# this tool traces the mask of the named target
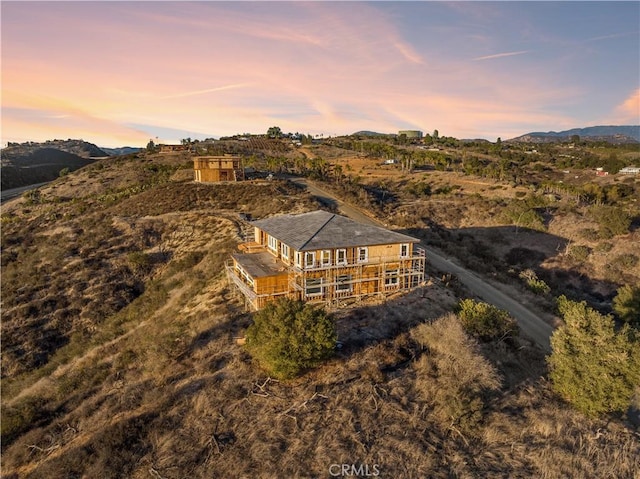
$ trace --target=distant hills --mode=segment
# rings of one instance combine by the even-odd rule
[[[52,140],[41,143],[34,142],[18,143],[10,143],[1,152],[1,189],[5,190],[53,180],[58,177],[61,171],[65,169],[72,171],[91,163],[94,159],[137,152],[139,148],[124,147],[112,149],[100,148],[94,144],[80,140]]]
[[[114,148],[109,148],[101,147],[99,148],[110,156],[118,156],[130,154],[137,153],[142,150],[142,148],[132,147],[124,146],[126,147]]]
[[[390,135],[388,134],[370,131],[362,130],[364,131],[359,131],[352,134],[352,136],[360,136],[379,137],[385,137]]]
[[[553,131],[545,132],[533,132],[508,140],[514,142],[521,142],[540,143],[555,142],[565,140],[570,140],[572,136],[578,135],[581,140],[601,141],[605,141],[613,143],[631,143],[640,142],[640,126],[636,125],[632,126],[595,126],[583,128],[578,128],[557,132]]]

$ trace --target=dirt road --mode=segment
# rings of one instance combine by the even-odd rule
[[[456,275],[462,284],[485,301],[507,311],[517,320],[523,334],[529,337],[545,350],[550,352],[550,337],[554,329],[532,310],[490,284],[487,280],[455,263],[443,255],[425,244],[421,243],[427,254],[427,260],[438,270]],[[322,189],[303,178],[289,178],[293,181],[306,187],[311,194],[320,198],[325,202],[330,201],[336,204],[342,214],[357,221],[378,226],[386,226],[377,220],[365,214],[360,210],[338,199],[331,193]]]

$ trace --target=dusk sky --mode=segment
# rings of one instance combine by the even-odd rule
[[[273,125],[285,131],[333,136],[367,130],[396,134],[399,129],[414,129],[462,138],[508,139],[531,131],[559,130],[597,125],[640,125],[640,2],[84,2],[1,2],[2,78],[2,147],[11,141],[81,138],[104,147],[145,146],[149,140],[174,144],[187,137],[202,139],[244,133],[264,133]]]

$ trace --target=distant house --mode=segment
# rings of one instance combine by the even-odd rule
[[[189,151],[189,145],[179,144],[180,145],[174,144],[169,145],[167,144],[161,144],[160,147],[160,153],[164,153],[165,154],[178,152]]]
[[[254,229],[254,241],[238,245],[241,253],[233,254],[226,266],[228,278],[242,292],[252,309],[260,309],[268,302],[280,297],[287,297],[306,301],[331,303],[338,300],[410,290],[420,285],[424,281],[425,251],[417,245],[418,239],[379,227],[361,224],[342,216],[324,211],[315,211],[297,215],[282,215],[252,222]]]
[[[388,159],[384,161],[384,164],[397,164],[400,162],[396,159]]]
[[[194,180],[197,182],[211,182],[234,181],[240,181],[244,180],[244,170],[242,164],[242,158],[237,156],[226,155],[222,156],[199,156],[193,158],[194,164]]]
[[[606,171],[601,167],[597,168],[596,169],[596,176],[608,176],[609,173]]]
[[[629,175],[636,175],[640,174],[640,167],[630,166],[622,168],[619,172],[620,174]]]

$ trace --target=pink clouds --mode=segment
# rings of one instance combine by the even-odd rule
[[[616,108],[616,113],[620,115],[621,121],[625,123],[633,123],[637,122],[640,117],[640,88],[631,93],[631,94],[625,101]]]
[[[3,8],[3,141],[37,134],[48,140],[47,128],[68,129],[67,137],[94,130],[103,137],[112,131],[119,143],[126,136],[139,143],[156,136],[154,129],[193,131],[211,135],[264,131],[276,123],[286,131],[339,134],[365,129],[393,131],[410,126],[428,131],[437,128],[444,134],[459,136],[497,136],[529,130],[533,124],[547,124],[549,129],[577,121],[566,110],[593,94],[579,82],[561,81],[558,63],[541,69],[539,52],[515,42],[498,42],[489,28],[470,29],[467,23],[456,25],[429,24],[429,16],[412,23],[414,11],[443,8],[461,15],[470,11],[474,23],[493,16],[495,8],[402,3],[394,4],[323,2],[299,2],[291,3],[165,2],[40,3],[37,8],[15,2]],[[52,112],[61,122],[55,125],[34,114],[31,122],[11,117],[15,109]],[[616,110],[630,118],[637,106],[637,93]],[[482,52],[500,51],[499,45],[515,45],[514,50],[486,55]],[[128,128],[128,124],[150,125],[146,131]]]

